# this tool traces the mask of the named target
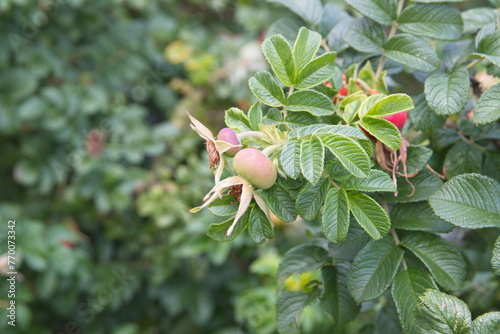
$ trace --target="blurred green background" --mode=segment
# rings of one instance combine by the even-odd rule
[[[213,183],[202,141],[189,127],[184,110],[188,110],[216,130],[223,126],[224,110],[232,106],[247,108],[251,102],[247,81],[251,74],[268,66],[261,55],[259,37],[277,18],[288,15],[279,6],[262,1],[190,0],[120,0],[106,1],[62,0],[54,1],[0,0],[0,190],[0,236],[0,255],[6,253],[7,220],[16,219],[16,266],[19,273],[16,292],[17,320],[15,329],[7,325],[7,284],[3,275],[0,294],[0,333],[103,333],[122,334],[145,333],[274,333],[274,277],[279,260],[279,249],[288,250],[281,235],[271,244],[256,246],[246,237],[222,245],[206,236],[206,228],[216,219],[206,211],[193,215],[187,210],[199,204]],[[0,274],[8,272],[4,255],[0,261]]]
[[[7,286],[4,275],[0,287],[0,333],[44,334],[49,333],[133,334],[151,333],[275,334],[276,271],[281,257],[287,250],[309,238],[305,224],[277,225],[276,239],[257,246],[245,235],[229,243],[219,243],[206,236],[207,226],[218,219],[205,210],[195,215],[187,213],[189,209],[200,204],[213,183],[202,141],[189,127],[184,111],[188,110],[216,132],[223,126],[224,111],[234,105],[246,111],[254,101],[246,83],[252,74],[267,67],[260,50],[260,42],[271,25],[280,19],[296,16],[279,5],[261,0],[120,0],[102,1],[80,0],[0,0],[0,218],[0,275],[8,272],[6,260],[7,220],[16,220],[16,268],[19,273],[16,292],[16,328],[7,325]],[[302,314],[302,328],[305,333],[327,333],[328,323],[312,306]],[[286,283],[289,289],[302,289],[315,273],[294,277]],[[471,288],[469,304],[489,306],[493,301]],[[346,329],[352,334],[374,315],[374,311]],[[497,284],[485,288],[499,291]]]

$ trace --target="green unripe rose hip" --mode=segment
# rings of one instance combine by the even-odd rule
[[[219,131],[217,138],[220,140],[225,141],[233,145],[240,145],[240,142],[235,131],[230,128],[224,128]],[[241,150],[241,147],[233,147],[225,152],[228,156],[232,157]]]
[[[233,167],[236,173],[251,183],[254,187],[264,189],[270,188],[276,182],[277,176],[277,172],[276,168],[270,159],[265,154],[258,150],[253,148],[247,148],[238,152],[233,159]]]

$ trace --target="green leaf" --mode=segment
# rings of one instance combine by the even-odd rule
[[[494,23],[496,19],[496,9],[489,7],[480,7],[476,8],[473,8],[462,12],[462,16],[464,23],[464,33],[472,33],[482,28],[486,25],[490,23]]]
[[[334,243],[339,243],[344,241],[347,236],[349,224],[349,208],[347,195],[344,189],[331,188],[327,193],[322,213],[322,230],[328,240]]]
[[[494,334],[500,334],[500,312],[489,312],[477,317],[472,323],[472,334],[481,334],[485,333]]]
[[[298,213],[304,220],[308,221],[313,220],[317,217],[325,199],[327,193],[330,187],[328,179],[322,178],[317,184],[313,185],[311,183],[307,183],[305,187],[299,192],[297,199],[296,205],[296,209]]]
[[[422,302],[418,304],[414,314],[416,323],[422,333],[432,333],[469,334],[471,329],[471,314],[466,303],[454,296],[452,296],[434,289],[428,289],[420,298]]]
[[[347,265],[340,263],[334,267],[330,266],[326,266],[322,268],[321,272],[324,286],[323,293],[320,299],[320,305],[327,315],[333,320],[335,328],[339,329],[356,318],[359,313],[360,308],[350,294],[347,288],[346,281]]]
[[[394,151],[398,150],[401,146],[402,142],[401,134],[396,126],[390,122],[384,119],[376,117],[368,116],[364,116],[360,122],[359,125],[381,142],[391,150]]]
[[[262,46],[263,52],[265,57],[269,63],[274,73],[285,86],[291,86],[295,81],[296,70],[291,47],[289,43],[280,35],[274,35],[265,39]]]
[[[423,202],[407,203],[399,203],[393,206],[390,213],[390,216],[393,227],[405,230],[414,230],[438,233],[449,233],[454,227],[454,226],[435,215],[427,201],[421,201]]]
[[[295,210],[295,201],[291,197],[289,193],[281,186],[279,184],[275,184],[270,188],[263,191],[264,198],[266,202],[271,210],[277,217],[286,222],[292,222],[296,220],[297,214]]]
[[[314,134],[337,134],[342,135],[356,139],[367,139],[366,135],[359,129],[355,127],[351,126],[343,125],[332,125],[318,124],[314,124],[292,130],[289,135],[289,139],[301,138],[307,136]]]
[[[231,241],[237,238],[247,228],[248,224],[249,214],[248,210],[238,221],[233,230],[230,236],[226,235],[229,228],[233,223],[234,217],[226,221],[219,223],[214,223],[209,225],[208,232],[208,236],[217,241],[222,242],[226,242]]]
[[[357,10],[362,14],[367,17],[383,25],[390,26],[396,18],[397,14],[397,0],[346,0],[346,2]]]
[[[208,209],[213,215],[225,217],[229,216],[233,216],[237,213],[238,207],[238,201],[231,195],[225,195],[221,198],[219,198],[209,204]]]
[[[237,132],[251,131],[250,123],[245,113],[241,110],[237,108],[233,107],[228,110],[226,110],[225,115],[225,122],[227,126],[231,128]]]
[[[249,79],[249,86],[253,94],[263,103],[270,106],[276,107],[280,107],[285,103],[286,99],[284,93],[282,89],[272,75],[272,74],[266,71],[262,71],[257,73]]]
[[[282,146],[279,158],[280,165],[286,175],[294,179],[300,176],[300,146],[298,141],[291,140]]]
[[[287,251],[282,259],[278,269],[278,284],[280,285],[291,275],[295,273],[302,273],[311,271],[321,267],[322,265],[328,261],[328,253],[323,247],[312,245],[303,244]]]
[[[305,140],[301,142],[300,151],[300,165],[301,171],[305,178],[313,185],[317,183],[321,176],[323,171],[324,165],[324,156],[325,152],[322,144],[318,137],[313,135],[311,140]]]
[[[300,334],[299,326],[298,322],[303,309],[310,303],[312,298],[311,294],[302,292],[293,292],[284,290],[279,293],[276,303],[277,327],[279,334]]]
[[[281,168],[286,175],[286,176],[295,180],[301,175],[300,158],[300,146],[301,142],[292,140],[282,146],[279,157],[279,163]]]
[[[418,173],[415,177],[409,178],[408,181],[403,177],[397,177],[398,189],[397,197],[391,194],[383,194],[382,197],[386,200],[392,202],[416,202],[425,200],[441,188],[443,181],[438,176],[426,169],[424,169]],[[410,186],[409,181],[414,186],[415,190]]]
[[[389,232],[390,226],[390,220],[383,208],[372,198],[367,195],[360,192],[352,191],[348,191],[347,193],[350,210],[357,221],[373,239],[380,239]]]
[[[426,147],[418,145],[411,145],[407,147],[406,173],[409,175],[413,174],[423,169],[431,157],[433,152],[432,150]],[[400,162],[399,167],[399,171],[404,171],[404,166]]]
[[[485,58],[500,68],[500,31],[495,32],[491,33],[482,38],[479,44],[477,53],[471,54],[474,56]]]
[[[335,66],[334,62],[336,57],[336,52],[328,52],[313,60],[306,64],[304,68],[298,73],[296,83],[296,89],[305,89],[313,87],[323,83],[331,78],[335,73]]]
[[[398,28],[407,33],[438,39],[447,40],[455,40],[460,38],[463,30],[463,22],[460,11],[450,4],[414,4],[405,8],[398,19]]]
[[[315,56],[321,44],[322,38],[320,34],[314,31],[308,29],[302,26],[299,31],[297,38],[294,44],[293,51],[293,55],[296,65],[297,71],[301,71]]]
[[[274,2],[279,3],[285,6],[308,22],[312,24],[319,24],[321,19],[322,11],[323,7],[320,0],[267,0],[270,2]]]
[[[401,239],[401,245],[408,249],[418,257],[425,265],[429,270],[439,285],[448,290],[454,291],[459,289],[464,284],[466,266],[465,261],[458,248],[439,236],[438,235],[414,231]]]
[[[500,184],[491,178],[478,174],[462,174],[448,181],[442,188],[429,198],[429,202],[437,215],[441,218],[457,226],[472,229],[488,227],[500,227]]]
[[[500,119],[500,83],[491,87],[483,93],[479,99],[476,107],[474,113],[472,121],[476,124],[483,125],[492,123]]]
[[[403,94],[392,94],[378,100],[370,107],[365,115],[378,117],[390,115],[398,113],[403,111],[407,111],[414,108],[413,101],[409,95]]]
[[[378,297],[384,293],[392,282],[397,271],[399,265],[404,254],[404,250],[395,245],[394,241],[389,236],[379,240],[374,240],[367,244],[357,255],[348,271],[347,278],[347,286],[354,299],[359,303],[371,300]]]
[[[415,130],[419,130],[423,131],[428,130],[435,130],[440,129],[446,120],[446,117],[440,116],[430,110],[425,97],[425,94],[421,94],[414,98],[414,102],[415,108],[408,113],[412,123],[412,126]]]
[[[260,107],[258,102],[253,104],[250,108],[248,112],[248,117],[250,124],[252,130],[257,131],[259,130],[259,125],[263,123],[263,113],[261,108]]]
[[[425,80],[425,93],[427,102],[431,110],[435,112],[438,115],[451,115],[459,113],[467,103],[469,90],[469,71],[464,67],[460,67],[449,73],[437,73],[430,76]]]
[[[386,41],[386,34],[382,27],[378,24],[367,18],[358,18],[353,21],[346,32],[343,37],[348,44],[355,49],[361,52],[373,54],[380,54],[382,51],[382,47]]]
[[[407,34],[399,34],[389,39],[384,48],[386,57],[392,60],[414,69],[424,72],[432,72],[438,69],[440,65],[440,61],[436,53],[426,41],[413,35]]]
[[[450,179],[460,174],[477,172],[481,174],[482,168],[483,155],[481,150],[476,145],[463,142],[458,142],[453,145],[446,155],[444,162],[444,168],[446,177]]]
[[[498,237],[495,243],[493,250],[492,258],[491,259],[491,263],[493,271],[494,274],[500,276],[500,237]]]
[[[394,280],[391,291],[394,300],[397,308],[400,320],[405,331],[405,333],[417,333],[418,329],[415,322],[414,313],[416,307],[420,302],[420,296],[424,293],[426,289],[438,289],[431,275],[427,271],[420,267],[415,266],[411,266],[404,270],[399,270]]]
[[[354,219],[352,219],[348,230],[347,237],[344,241],[338,244],[333,243],[329,243],[329,254],[333,259],[341,261],[352,261],[360,250],[366,246],[366,244],[372,240],[362,227],[354,223]]]
[[[338,159],[347,170],[355,176],[363,178],[368,176],[370,171],[370,159],[361,146],[353,140],[345,136],[337,134],[322,134],[318,135],[324,146],[330,150],[333,155]]]
[[[325,95],[319,92],[312,90],[303,90],[292,93],[287,99],[286,103],[288,111],[305,111],[315,116],[327,116],[333,114],[334,110],[333,104],[332,100]]]
[[[251,238],[255,243],[262,243],[267,239],[274,239],[274,229],[272,224],[267,215],[260,209],[258,205],[254,205],[251,210],[249,219],[248,224],[248,231]]]
[[[295,112],[291,113],[288,113],[287,118],[286,116],[286,121],[291,130],[302,128],[309,125],[314,124],[320,121],[317,117],[310,114],[306,112]],[[291,140],[290,136],[289,137]]]
[[[352,176],[350,176],[343,180],[341,185],[343,189],[348,190],[353,190],[365,192],[395,192],[396,188],[392,181],[390,176],[386,173],[382,171],[373,169],[367,178],[359,178]]]

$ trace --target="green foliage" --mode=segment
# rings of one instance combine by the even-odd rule
[[[72,1],[67,3],[0,2],[4,35],[0,39],[0,136],[4,153],[0,214],[18,219],[18,269],[25,281],[18,285],[18,333],[67,331],[74,323],[92,333],[326,333],[482,333],[498,331],[500,198],[499,53],[498,11],[489,5],[462,1],[347,0],[187,1],[119,1],[108,4]],[[210,130],[227,126],[235,130],[243,148],[253,147],[269,157],[279,177],[269,189],[256,189],[235,172],[232,158],[222,153],[230,147]],[[183,111],[189,110],[192,128],[202,137],[209,153],[207,158],[194,134],[186,132],[188,120]],[[121,279],[123,289],[111,293],[107,285]],[[28,36],[25,21],[37,28]],[[15,332],[2,322],[0,332]],[[7,227],[1,224],[0,235],[7,235]],[[48,19],[34,23],[37,14]],[[211,189],[202,206],[203,193]]]

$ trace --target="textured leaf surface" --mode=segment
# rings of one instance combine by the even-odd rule
[[[227,126],[233,129],[237,132],[251,131],[250,123],[245,113],[240,109],[234,107],[229,109],[225,113],[225,122]]]
[[[278,107],[284,104],[286,99],[284,93],[282,89],[273,77],[271,73],[264,71],[257,73],[249,79],[249,86],[253,94],[263,103],[270,106]]]
[[[398,27],[404,32],[416,35],[439,39],[450,40],[460,39],[463,28],[463,22],[460,11],[450,4],[414,4],[405,8],[398,19]]]
[[[372,241],[364,248],[360,251],[352,263],[347,276],[347,285],[351,294],[358,303],[370,300],[378,297],[383,294],[392,282],[404,253],[402,249],[395,245],[394,241],[389,236],[380,240]]]
[[[460,174],[469,173],[480,173],[482,169],[483,154],[481,150],[475,145],[463,142],[458,142],[452,146],[446,155],[444,163],[445,176],[450,179]]]
[[[295,92],[288,97],[286,104],[289,111],[305,111],[315,116],[325,116],[333,114],[334,110],[333,104],[332,100],[325,95],[319,92],[312,90],[303,90]]]
[[[436,130],[441,128],[447,118],[443,116],[439,116],[435,113],[431,111],[428,105],[424,94],[420,94],[420,95],[414,98],[414,102],[415,108],[409,112],[409,116],[411,120],[413,126],[415,130]]]
[[[359,125],[390,149],[394,151],[398,150],[401,146],[402,142],[401,134],[396,126],[390,122],[384,119],[376,117],[368,116],[364,116]]]
[[[339,243],[345,240],[348,232],[349,224],[349,212],[348,199],[345,190],[341,189],[331,188],[328,192],[325,199],[322,215],[322,230],[328,240],[334,243]]]
[[[450,115],[459,113],[463,109],[467,102],[469,89],[469,71],[464,67],[456,69],[451,73],[437,73],[432,75],[425,80],[425,92],[427,101],[430,108],[438,115]]]
[[[346,0],[346,2],[357,10],[365,16],[383,25],[390,26],[396,18],[397,8],[397,0]]]
[[[500,84],[498,84],[493,86],[484,92],[479,99],[472,119],[474,123],[482,125],[491,123],[497,121],[500,117]]]
[[[349,205],[350,210],[357,221],[373,239],[379,239],[388,233],[390,226],[390,220],[383,208],[372,198],[365,194],[354,191],[347,192]]]
[[[328,179],[322,178],[317,184],[313,185],[309,183],[300,191],[297,198],[296,209],[298,214],[305,220],[314,220],[318,215],[322,206],[330,186]]]
[[[474,55],[485,58],[494,64],[500,67],[500,31],[497,31],[486,35],[479,43],[478,49],[478,53],[472,54]]]
[[[317,52],[321,44],[322,38],[320,34],[314,31],[308,29],[302,26],[299,31],[297,38],[294,44],[293,50],[293,54],[297,70],[297,71],[301,71],[307,63],[313,59]]]
[[[305,20],[312,24],[316,24],[320,23],[322,12],[322,5],[320,0],[269,0],[269,2],[274,2],[279,3],[287,7]]]
[[[227,236],[227,232],[231,225],[233,224],[234,218],[228,220],[220,223],[214,223],[209,226],[207,234],[213,239],[220,242],[226,242],[231,241],[237,238],[248,226],[249,212],[247,211],[238,221],[233,230],[230,236]]]
[[[377,170],[371,170],[370,175],[366,178],[359,178],[352,176],[348,177],[342,181],[342,188],[346,190],[354,190],[366,192],[395,192],[396,189],[389,175],[383,171]]]
[[[357,139],[367,139],[366,135],[362,131],[355,127],[344,125],[333,125],[317,124],[313,124],[301,128],[295,129],[290,132],[289,137],[291,139],[299,138],[311,135],[312,134],[338,134]]]
[[[489,312],[477,317],[472,323],[472,334],[481,334],[485,333],[492,334],[500,334],[500,312]]]
[[[498,237],[495,243],[492,254],[491,263],[494,274],[500,276],[500,237]]]
[[[266,239],[270,239],[274,238],[274,230],[271,222],[266,214],[260,209],[258,205],[255,205],[251,210],[248,225],[248,232],[252,240],[256,243],[263,243]]]
[[[370,170],[370,162],[368,156],[363,149],[358,143],[351,139],[342,135],[334,134],[323,135],[318,135],[325,147],[329,149],[349,172],[358,177],[368,177]]]
[[[417,325],[423,333],[433,333],[466,334],[470,333],[471,327],[471,314],[466,303],[454,296],[452,296],[434,289],[428,289],[421,298],[422,302],[417,307],[415,311],[415,317]]]
[[[414,232],[402,238],[401,245],[408,249],[418,257],[425,265],[429,270],[439,285],[448,290],[458,290],[464,282],[466,265],[463,256],[457,248],[438,235],[421,232]]]
[[[212,202],[208,207],[208,209],[213,215],[225,217],[228,216],[233,216],[237,213],[238,205],[235,205],[237,201],[233,196],[229,195],[225,195],[221,198],[219,198]]]
[[[300,149],[300,165],[301,171],[305,178],[313,185],[317,183],[321,176],[323,171],[324,165],[324,149],[323,145],[317,136],[312,136],[311,140],[307,141],[306,140],[302,141]]]
[[[289,250],[284,256],[280,264],[278,271],[278,281],[281,285],[292,273],[302,273],[314,270],[322,266],[328,259],[328,253],[324,248],[314,245],[300,245]]]
[[[303,309],[311,302],[311,298],[310,294],[302,292],[294,292],[283,290],[278,296],[276,304],[277,326],[279,334],[299,334],[300,332],[298,322]]]
[[[413,101],[409,95],[403,94],[392,94],[388,96],[383,97],[373,104],[368,110],[366,114],[368,116],[385,116],[395,114],[403,111],[407,111],[414,108]]]
[[[384,194],[382,195],[385,200],[392,202],[416,202],[428,199],[432,195],[442,187],[443,183],[442,179],[426,169],[424,169],[417,174],[416,176],[409,179],[415,188],[413,195],[411,195],[413,190],[404,177],[397,177],[398,187],[398,194],[396,197],[392,194]]]
[[[453,178],[445,184],[442,188],[429,198],[429,202],[437,215],[443,219],[457,226],[472,229],[488,227],[500,227],[500,184],[491,178],[478,174],[463,174]]]
[[[360,225],[354,223],[354,219],[351,219],[351,223],[349,227],[346,239],[342,243],[338,244],[332,243],[329,244],[329,255],[334,259],[342,261],[352,261],[360,250],[365,247],[367,243],[372,240],[369,236]]]
[[[262,46],[263,52],[271,67],[274,73],[285,86],[291,86],[295,80],[296,70],[291,47],[289,43],[280,35],[274,35],[265,39]]]
[[[390,213],[390,216],[393,227],[406,230],[415,230],[438,233],[446,233],[451,231],[454,227],[453,225],[439,218],[434,212],[426,200],[421,202],[409,203],[399,203],[393,206]]]
[[[420,267],[411,266],[406,270],[399,270],[394,280],[391,291],[394,300],[398,311],[399,318],[406,333],[417,333],[418,329],[415,322],[414,313],[416,306],[421,302],[420,297],[424,293],[426,289],[438,289],[430,273]]]
[[[378,24],[367,18],[358,18],[353,21],[343,36],[344,40],[352,47],[357,50],[365,53],[380,54],[382,51],[382,47],[386,40],[386,35],[382,27]]]
[[[270,188],[263,191],[264,197],[271,210],[277,217],[286,222],[292,222],[296,219],[297,215],[295,208],[295,201],[291,197],[289,193],[282,187],[277,183]]]
[[[313,87],[323,83],[331,78],[335,73],[335,66],[334,61],[336,57],[336,52],[329,52],[322,55],[306,64],[304,68],[298,73],[296,83],[296,89],[305,89]]]
[[[286,143],[281,149],[279,159],[281,167],[287,176],[291,177],[291,178],[295,179],[300,176],[300,145],[298,141],[291,140]]]
[[[320,299],[320,305],[327,315],[333,319],[335,328],[340,328],[355,319],[359,312],[360,308],[350,294],[346,285],[346,275],[348,267],[344,264],[338,264],[334,267],[330,266],[323,267],[321,272],[324,286],[323,294]]]
[[[427,42],[420,38],[409,34],[398,34],[390,39],[386,44],[384,53],[386,57],[392,60],[414,69],[424,72],[431,72],[437,70],[440,64],[439,58],[436,53]]]

